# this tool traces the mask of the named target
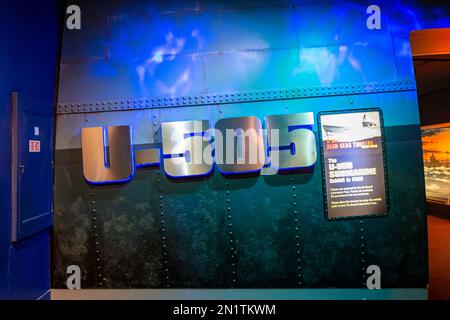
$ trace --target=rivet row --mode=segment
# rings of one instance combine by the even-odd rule
[[[367,285],[366,283],[367,277],[367,272],[366,274],[367,269],[366,258],[366,242],[365,229],[364,220],[360,220],[359,222],[360,240],[360,250],[361,262],[362,276],[363,282],[362,284],[365,289]]]
[[[408,91],[416,89],[415,80],[402,80],[381,82],[366,83],[351,85],[343,85],[285,89],[275,89],[226,93],[206,94],[194,96],[154,97],[141,98],[137,99],[113,100],[109,100],[93,102],[69,103],[63,103],[59,104],[57,110],[58,114],[101,112],[124,110],[147,109],[168,107],[189,106],[212,104],[218,104],[274,100],[285,99],[294,99],[310,97],[344,95],[393,91]]]
[[[99,242],[99,235],[98,231],[99,227],[97,223],[98,223],[97,211],[95,206],[96,204],[95,193],[91,193],[91,217],[92,221],[93,235],[95,240],[94,245],[94,253],[96,264],[97,273],[96,275],[97,281],[97,285],[102,288],[106,282],[106,278],[102,272],[102,268],[101,261],[102,263],[101,254],[101,250]]]
[[[159,198],[160,206],[159,204],[160,209],[160,213],[161,221],[160,219],[161,227],[161,235],[162,245],[163,261],[162,259],[163,264],[164,278],[166,282],[165,284],[166,288],[170,288],[170,274],[168,257],[167,242],[167,234],[166,229],[165,212],[163,211],[164,207],[164,206],[163,202],[164,198],[163,194],[161,194],[160,194]],[[163,189],[162,188],[162,180],[158,178],[158,186],[159,184],[158,191],[162,193]],[[157,172],[157,175],[161,175],[160,172]]]
[[[300,219],[299,212],[297,208],[297,203],[296,199],[297,199],[296,189],[297,189],[295,184],[296,180],[295,178],[291,178],[292,185],[291,188],[292,192],[293,221],[295,228],[295,237],[296,243],[295,243],[297,262],[297,283],[298,287],[302,287],[303,283],[302,284],[303,277],[302,270],[302,266],[301,264],[303,259],[302,255],[301,238],[301,234],[299,226],[300,224]]]
[[[236,240],[234,236],[232,218],[232,207],[230,206],[232,202],[231,195],[231,191],[227,189],[226,193],[227,197],[226,198],[226,213],[228,222],[228,235],[229,243],[230,257],[232,264],[232,285],[236,285],[237,281],[237,270],[236,266],[238,253]],[[229,188],[230,184],[227,182],[225,187]]]

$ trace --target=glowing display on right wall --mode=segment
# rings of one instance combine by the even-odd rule
[[[435,202],[443,204],[450,205],[450,123],[445,124],[422,127],[422,138],[424,157],[426,187],[427,201]]]

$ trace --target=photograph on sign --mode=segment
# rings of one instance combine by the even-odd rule
[[[319,115],[319,120],[325,193],[326,193],[326,212],[329,219],[334,219],[367,216],[378,216],[387,214],[387,199],[382,128],[382,121],[380,111],[376,110],[363,110],[356,112],[332,113],[323,113]]]

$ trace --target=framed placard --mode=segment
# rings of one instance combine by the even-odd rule
[[[385,154],[382,111],[378,109],[363,109],[359,110],[318,113],[318,119],[322,166],[324,197],[326,216],[331,220],[346,218],[356,218],[372,216],[382,216],[387,215],[389,210],[388,199],[387,169],[385,165]]]

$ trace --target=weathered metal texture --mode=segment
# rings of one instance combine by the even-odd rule
[[[54,287],[65,287],[65,267],[78,263],[82,268],[84,288],[284,288],[365,287],[367,265],[378,264],[382,270],[383,288],[427,287],[426,228],[418,110],[408,32],[416,28],[449,26],[449,15],[414,3],[381,2],[383,29],[371,31],[366,28],[367,3],[268,0],[263,2],[233,1],[156,2],[142,1],[104,3],[80,1],[86,25],[80,32],[65,31],[58,106],[55,203],[55,254]],[[299,172],[267,177],[248,176],[237,178],[226,178],[217,171],[210,177],[183,181],[170,180],[160,168],[138,169],[134,180],[126,185],[93,187],[83,181],[81,158],[81,127],[132,125],[135,147],[161,147],[161,123],[169,121],[209,120],[211,127],[221,118],[255,116],[262,120],[268,115],[314,112],[365,108],[380,107],[384,114],[391,211],[387,217],[329,222],[324,215],[321,169],[319,162],[311,172]]]
[[[383,269],[383,287],[424,287],[427,278],[426,260],[425,222],[423,212],[423,188],[418,187],[415,177],[423,174],[419,160],[414,160],[421,147],[420,142],[413,140],[405,142],[395,141],[398,134],[414,136],[419,127],[409,126],[389,129],[386,135],[391,196],[391,211],[388,217],[365,220],[361,222],[357,220],[330,222],[324,217],[320,168],[302,174],[259,177],[251,176],[229,179],[216,172],[213,177],[198,180],[174,181],[169,179],[157,169],[140,170],[133,182],[125,186],[105,187],[91,187],[82,181],[80,150],[58,152],[58,158],[79,159],[76,165],[58,163],[57,168],[55,238],[57,244],[55,278],[57,287],[64,287],[65,265],[79,263],[85,276],[84,287],[129,288],[229,288],[363,287],[366,267],[375,263]],[[413,159],[405,165],[403,158]]]
[[[382,105],[387,127],[386,136],[391,202],[391,212],[387,217],[364,220],[362,224],[358,220],[330,222],[325,218],[322,197],[321,171],[318,164],[314,171],[268,177],[249,176],[238,178],[226,178],[216,171],[212,177],[199,180],[173,181],[158,169],[138,170],[135,180],[126,185],[111,187],[92,187],[83,182],[80,145],[72,145],[73,149],[60,149],[57,153],[55,220],[56,244],[78,239],[68,246],[57,245],[55,286],[64,287],[64,265],[79,263],[86,277],[84,287],[126,288],[131,287],[146,288],[250,288],[254,287],[271,288],[363,287],[365,270],[369,264],[379,264],[388,275],[383,276],[383,287],[423,287],[426,283],[426,251],[423,188],[416,180],[423,175],[419,157],[421,145],[419,139],[417,106],[414,99],[415,92],[385,94],[370,94],[352,97],[333,97],[280,101],[264,104],[258,102],[223,106],[187,107],[153,110],[152,123],[134,122],[136,132],[143,132],[141,125],[151,132],[162,121],[197,119],[209,119],[212,126],[219,118],[253,115],[259,117],[276,112],[282,114],[328,110],[337,105],[346,109]],[[98,223],[96,229],[92,223],[91,201],[96,201],[95,206]],[[80,128],[65,136],[73,140],[80,139]],[[103,124],[110,125],[115,113],[106,113]],[[120,112],[117,117],[127,115],[148,110]],[[103,281],[99,281],[96,269],[101,266]],[[80,115],[64,115],[65,122]],[[95,125],[102,122],[102,115],[97,115]],[[95,231],[99,238],[99,247],[95,245]],[[101,261],[97,261],[96,250],[99,250]],[[79,241],[78,233],[84,234],[83,241]],[[101,200],[93,200],[91,193],[97,198],[101,196]],[[411,159],[406,165],[404,159]]]

